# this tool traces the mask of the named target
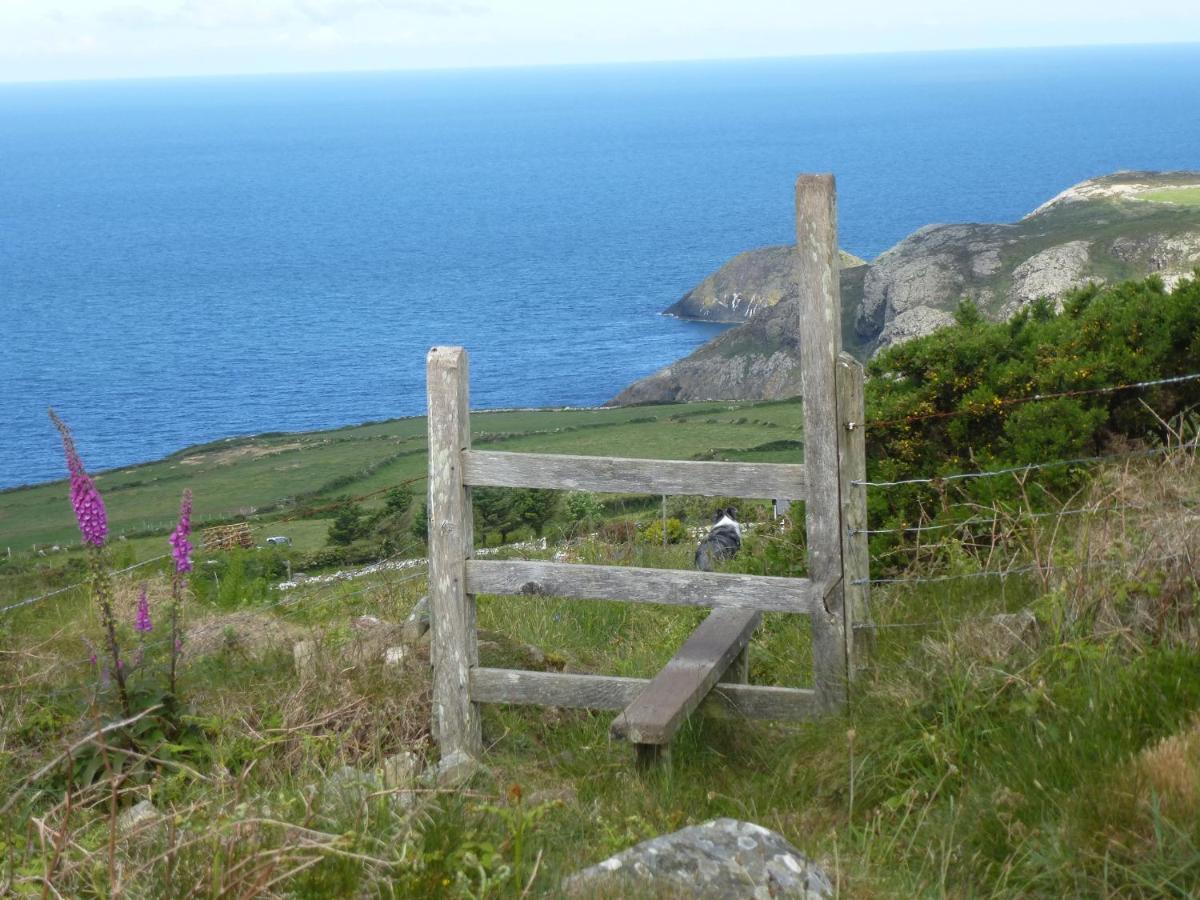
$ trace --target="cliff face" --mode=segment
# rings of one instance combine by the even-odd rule
[[[791,275],[794,265],[794,244],[761,248],[738,254],[664,311],[665,315],[716,322],[737,323],[747,321],[757,313],[774,306],[792,290]],[[843,269],[864,265],[865,261],[843,251],[841,255]]]
[[[1060,194],[1018,222],[1006,225],[971,224],[930,226],[914,233],[869,264],[855,326],[857,339],[878,349],[937,328],[962,297],[971,297],[991,318],[1004,319],[1039,297],[1056,298],[1089,282],[1109,283],[1158,273],[1169,286],[1200,265],[1200,210],[1192,193],[1200,190],[1200,173],[1120,173],[1082,183]]]
[[[843,338],[847,349],[864,358],[890,345],[928,333],[950,322],[954,308],[965,296],[974,300],[987,317],[1005,319],[1039,297],[1056,298],[1089,282],[1110,283],[1157,274],[1170,286],[1200,267],[1200,172],[1158,173],[1126,172],[1082,182],[1053,198],[1015,224],[933,225],[920,229],[870,263],[842,269]],[[709,399],[776,399],[800,393],[798,363],[794,295],[791,254],[788,247],[773,247],[738,255],[665,312],[718,321],[743,321],[684,359],[634,384],[613,399],[613,404]]]

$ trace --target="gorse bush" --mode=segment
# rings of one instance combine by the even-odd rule
[[[1057,313],[1048,301],[1039,300],[1007,322],[987,322],[973,304],[965,301],[958,309],[954,325],[887,350],[869,364],[867,389],[868,480],[893,481],[1105,454],[1116,442],[1152,440],[1161,434],[1161,423],[1200,402],[1200,381],[1187,381],[1144,389],[1110,390],[1114,388],[1200,370],[1200,280],[1188,280],[1167,293],[1157,277],[1104,289],[1092,286],[1070,294]],[[1012,478],[905,486],[869,494],[872,527],[888,527],[954,515],[950,507],[965,503],[986,506],[1018,500],[1035,503],[1069,492],[1079,485],[1079,469],[1065,466],[1038,472],[1039,496],[1025,498]]]
[[[664,541],[664,526],[661,519],[656,519],[648,524],[639,534],[639,541],[653,545],[661,545]],[[667,518],[665,525],[666,543],[671,544],[680,543],[688,537],[687,530],[678,518]]]

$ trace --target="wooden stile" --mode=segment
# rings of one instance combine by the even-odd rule
[[[690,713],[798,721],[835,711],[845,703],[848,680],[864,657],[865,639],[855,640],[853,623],[869,623],[865,492],[852,482],[865,480],[862,366],[841,351],[841,313],[834,181],[832,175],[804,175],[796,183],[798,304],[805,433],[804,463],[780,464],[669,461],[473,450],[470,446],[467,353],[460,348],[433,348],[427,360],[429,415],[429,598],[432,628],[433,732],[443,754],[461,750],[475,756],[482,752],[478,703],[529,704],[620,711],[612,729],[635,743],[641,761],[663,758],[669,740]],[[736,496],[805,501],[809,578],[791,578],[513,560],[473,560],[471,485],[667,495]],[[714,608],[663,670],[653,679],[495,669],[478,666],[475,594],[497,594],[619,600]],[[813,690],[748,685],[748,643],[764,612],[806,613],[812,620]]]

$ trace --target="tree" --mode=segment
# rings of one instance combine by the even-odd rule
[[[407,485],[401,485],[391,489],[386,493],[384,504],[387,515],[401,515],[407,511],[411,504],[413,499],[411,488]]]
[[[347,503],[340,508],[328,530],[328,540],[329,544],[347,545],[363,535],[365,527],[361,514],[355,505]]]

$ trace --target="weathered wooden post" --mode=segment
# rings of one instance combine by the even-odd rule
[[[462,347],[433,347],[427,356],[429,480],[428,513],[429,602],[431,622],[432,700],[432,731],[444,758],[459,750],[477,758],[483,751],[478,707],[470,700],[470,669],[478,663],[475,599],[466,590],[465,565],[473,550],[473,520],[469,489],[464,483],[462,455],[470,446],[468,355]]]
[[[865,665],[874,633],[867,628],[855,632],[855,625],[871,625],[868,581],[870,570],[867,525],[867,498],[865,486],[866,466],[864,376],[862,365],[846,352],[839,354],[837,365],[837,381],[840,439],[840,471],[843,517],[843,585],[845,600],[845,634],[849,676],[850,680]]]
[[[847,674],[845,607],[843,597],[843,519],[839,449],[842,427],[838,411],[835,367],[841,347],[841,314],[839,256],[837,240],[835,183],[832,174],[800,175],[796,184],[797,281],[799,298],[799,330],[803,386],[805,463],[808,485],[806,516],[809,578],[824,589],[823,606],[812,615],[812,641],[815,683],[820,705],[828,711],[839,708],[845,703]]]

